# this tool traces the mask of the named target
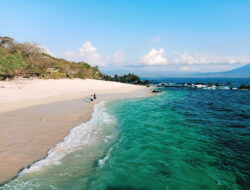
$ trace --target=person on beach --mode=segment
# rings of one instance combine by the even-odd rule
[[[90,96],[90,101],[93,102],[94,98],[93,99],[93,95]]]
[[[94,93],[94,100],[96,100],[96,93]]]

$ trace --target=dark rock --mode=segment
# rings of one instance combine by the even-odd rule
[[[158,93],[163,91],[157,90],[152,90],[152,93]]]
[[[215,84],[211,83],[206,84],[209,86],[207,87],[211,87]]]
[[[183,88],[185,86],[175,85],[167,85],[163,87],[169,88],[172,87],[179,88]]]
[[[238,89],[243,90],[250,90],[250,86],[241,85]]]

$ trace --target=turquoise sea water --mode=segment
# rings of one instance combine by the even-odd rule
[[[49,152],[47,157],[21,172],[17,178],[0,187],[1,190],[14,189],[35,189],[42,190],[51,189],[66,190],[70,189],[75,190],[138,190],[142,189],[157,190],[165,189],[174,190],[194,190],[209,189],[213,190],[246,189],[250,189],[250,92],[238,90],[218,90],[163,88],[161,94],[147,98],[127,99],[98,104],[90,121],[75,128],[71,132],[65,139]]]

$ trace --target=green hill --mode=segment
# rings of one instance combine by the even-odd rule
[[[17,43],[14,39],[7,37],[0,37],[0,79],[13,78],[14,76],[33,77],[45,78],[47,79],[51,78],[55,79],[64,78],[86,78],[101,79],[102,75],[97,66],[95,67],[90,66],[88,63],[82,62],[71,62],[66,60],[53,57],[43,52],[41,48],[38,45],[29,43]]]

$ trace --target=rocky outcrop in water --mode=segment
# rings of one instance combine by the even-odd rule
[[[152,90],[152,93],[159,93],[163,91],[158,90],[154,90],[156,89]]]
[[[250,86],[241,85],[238,89],[243,90],[250,90]]]

